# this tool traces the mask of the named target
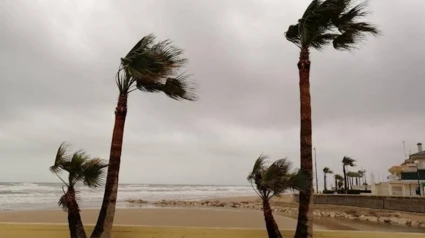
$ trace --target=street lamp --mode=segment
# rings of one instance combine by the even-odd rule
[[[419,161],[417,160],[415,160],[414,163],[416,165],[417,171],[418,187],[419,191],[419,195],[421,196],[422,190],[420,184],[420,178],[419,169],[418,164],[419,166]]]

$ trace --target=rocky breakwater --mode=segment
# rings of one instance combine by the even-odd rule
[[[344,211],[334,211],[314,209],[313,214],[316,217],[364,221],[377,223],[381,223],[425,228],[425,218],[418,220],[413,219],[408,214],[404,214],[397,212],[384,212],[382,213],[369,209],[366,214],[357,209],[344,209]],[[172,200],[164,200],[151,202],[142,200],[128,200],[127,202],[134,205],[139,204],[149,204],[161,207],[200,207],[223,208],[246,209],[262,210],[262,205],[261,201],[224,201],[216,200],[194,201]],[[291,216],[298,214],[298,209],[294,207],[273,206],[273,202],[272,201],[273,211],[276,213]]]

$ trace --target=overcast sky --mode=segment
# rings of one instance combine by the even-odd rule
[[[184,49],[189,62],[187,69],[198,86],[199,102],[176,102],[161,94],[131,93],[125,133],[120,179],[124,183],[246,184],[246,176],[258,156],[263,152],[275,160],[286,156],[299,167],[299,96],[297,64],[299,49],[285,40],[284,33],[290,24],[295,23],[309,3],[308,0],[167,0],[120,1],[92,0],[68,1],[4,0],[0,4],[0,182],[13,181],[57,182],[56,178],[48,171],[58,146],[63,141],[70,142],[76,149],[83,148],[94,156],[109,158],[109,154],[116,101],[118,93],[114,78],[121,59],[141,37],[153,32],[159,40],[172,39],[174,44]],[[321,52],[312,51],[311,87],[313,115],[313,143],[317,150],[317,162],[319,171],[326,166],[342,174],[341,158],[346,155],[357,160],[357,170],[362,167],[375,173],[375,177],[387,175],[387,169],[392,165],[401,163],[404,158],[402,141],[406,140],[406,151],[417,152],[416,142],[425,142],[424,126],[425,50],[424,0],[371,0],[369,7],[373,14],[366,18],[378,25],[383,32],[381,38],[365,41],[356,52],[336,52],[331,47]],[[320,171],[319,178],[321,184],[323,175]]]

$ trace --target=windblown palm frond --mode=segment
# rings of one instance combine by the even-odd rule
[[[323,168],[323,172],[326,173],[333,173],[328,167],[324,167],[326,168]]]
[[[95,188],[100,186],[102,185],[104,181],[104,177],[102,175],[104,174],[104,170],[108,165],[104,160],[97,158],[93,158],[95,159],[86,160],[82,165],[82,173],[83,181],[84,185],[85,185],[91,188]]]
[[[260,156],[255,163],[252,171],[247,178],[251,183],[256,185],[255,188],[262,199],[269,199],[273,196],[278,195],[288,189],[301,189],[305,188],[306,179],[301,176],[303,176],[301,173],[292,171],[292,164],[289,160],[285,159],[281,159],[276,161],[269,166],[265,166],[265,162],[266,156],[260,154]]]
[[[79,150],[75,152],[71,155],[68,155],[66,149],[70,146],[63,143],[59,147],[57,155],[55,159],[55,164],[49,168],[53,172],[63,181],[66,186],[70,187],[74,187],[75,183],[82,182],[87,186],[93,188],[97,187],[101,185],[103,180],[103,169],[108,166],[103,160],[96,158],[92,159],[84,150]],[[59,174],[62,170],[68,172],[68,183],[61,178]]]
[[[249,174],[247,179],[250,181],[256,179],[257,175],[261,175],[265,169],[265,162],[267,158],[268,157],[262,154],[257,158],[257,159],[254,164],[253,169],[250,174]]]
[[[343,176],[339,175],[340,174],[335,174],[334,177],[336,180],[342,181],[344,179]]]
[[[290,25],[285,35],[287,40],[302,48],[314,48],[320,50],[331,43],[336,50],[351,50],[368,35],[377,36],[380,32],[377,27],[369,23],[357,21],[368,14],[366,10],[367,4],[364,2],[352,7],[354,0],[314,0],[308,6],[301,19],[298,20],[298,24]]]
[[[186,65],[187,61],[183,56],[183,50],[173,46],[171,41],[167,40],[158,42],[155,42],[155,38],[151,33],[139,41],[121,61],[121,65],[116,78],[117,84],[121,93],[126,94],[136,89],[147,92],[163,92],[171,98],[178,100],[184,99],[194,101],[196,98],[193,85],[187,79],[189,77],[178,73],[179,70]]]
[[[54,165],[49,168],[50,171],[54,173],[56,173],[60,172],[61,168],[61,164],[66,160],[67,156],[67,150],[70,146],[65,142],[62,142],[57,151],[54,163]]]
[[[355,166],[355,160],[347,156],[344,156],[342,162],[344,166],[348,166],[353,167]]]

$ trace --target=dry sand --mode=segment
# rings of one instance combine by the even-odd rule
[[[255,228],[264,229],[264,219],[262,211],[229,209],[216,209],[168,208],[150,208],[146,209],[117,209],[114,224],[131,225],[173,226],[204,227],[226,227],[249,228]],[[8,212],[0,213],[0,222],[47,223],[67,223],[67,218],[66,214],[60,210],[44,210],[42,211]],[[275,215],[275,219],[281,229],[295,229],[297,220],[279,215]],[[85,224],[95,224],[98,214],[98,210],[91,209],[82,211],[83,220]],[[315,226],[315,229],[327,229],[323,226]]]

